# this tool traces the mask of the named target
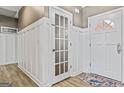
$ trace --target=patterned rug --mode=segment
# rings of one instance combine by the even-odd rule
[[[83,73],[78,76],[82,81],[87,83],[94,87],[124,87],[124,85],[120,83],[122,82],[118,81],[105,77],[91,73],[90,74],[88,73]]]

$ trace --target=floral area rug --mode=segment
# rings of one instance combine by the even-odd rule
[[[94,87],[124,87],[123,83],[122,85],[120,81],[118,81],[105,77],[91,73],[83,73],[77,76],[82,80],[82,81],[87,83]]]

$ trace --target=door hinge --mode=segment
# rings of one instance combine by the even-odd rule
[[[72,65],[70,65],[70,68],[72,68]]]
[[[37,40],[37,44],[39,44],[39,40]]]
[[[89,24],[89,27],[91,27],[91,24]]]
[[[91,43],[89,43],[89,47],[91,47]]]
[[[91,62],[90,64],[90,69],[91,67]]]

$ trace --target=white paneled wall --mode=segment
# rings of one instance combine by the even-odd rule
[[[45,17],[25,28],[21,31],[18,32],[18,49],[17,47],[18,53],[18,65],[20,69],[21,69],[40,86],[47,86],[52,84],[53,78],[53,67],[51,57],[52,57],[51,40],[50,21],[48,18]],[[71,60],[70,59],[72,66],[72,73],[69,74],[74,75],[75,75],[79,74],[83,72],[87,72],[87,71],[89,68],[89,61],[90,63],[89,54],[89,34],[88,29],[84,29],[76,27],[73,27],[71,32],[70,33],[70,40],[71,44],[69,52],[70,52],[70,56],[69,56]]]
[[[82,65],[79,65],[79,71],[82,72],[82,71],[88,73],[90,73],[90,42],[89,33],[88,29],[83,29],[81,33],[80,31],[79,38],[79,56],[80,54],[79,59],[79,63],[82,63]]]
[[[73,65],[73,69],[72,71],[73,75],[77,75],[83,72],[89,72],[90,68],[90,55],[89,55],[90,53],[89,48],[90,50],[89,43],[89,33],[88,29],[84,29],[77,27],[73,27],[73,29],[70,33],[71,41],[72,44],[71,49],[71,60]]]
[[[50,29],[49,22],[48,18],[45,18],[45,17],[25,28],[21,31],[18,32],[18,62],[19,62],[18,66],[31,78],[40,86],[45,86],[49,85],[50,79],[48,76],[49,76],[49,61],[50,57],[49,53],[50,51],[49,47],[50,47],[49,43],[50,39]]]
[[[16,56],[16,34],[10,34],[0,33],[0,65],[11,64],[13,63],[17,63]]]
[[[0,64],[5,64],[6,62],[6,38],[5,34],[0,34]]]

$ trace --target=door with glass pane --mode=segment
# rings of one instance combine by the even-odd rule
[[[89,21],[91,41],[91,72],[97,74],[114,79],[120,81],[121,81],[121,75],[122,65],[121,61],[122,57],[121,48],[122,44],[120,43],[122,42],[121,38],[121,29],[122,17],[121,19],[122,12],[119,10],[114,12],[105,14],[98,16],[91,17],[91,19]]]
[[[69,15],[62,11],[54,8],[52,8],[52,55],[53,61],[52,59],[53,63],[53,81],[56,82],[57,82],[66,78],[69,77],[70,73],[69,75],[69,69],[70,65],[69,60],[69,37],[70,23],[71,25],[70,20],[71,22],[70,18],[71,19]]]

